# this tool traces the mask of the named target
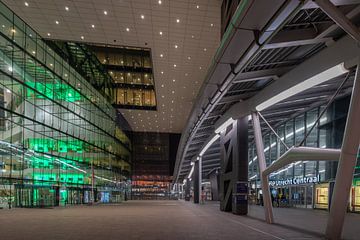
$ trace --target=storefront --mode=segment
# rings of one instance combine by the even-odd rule
[[[316,184],[315,187],[315,201],[314,208],[319,209],[324,209],[328,210],[329,208],[329,200],[330,183],[323,183],[321,184]]]
[[[317,184],[315,187],[315,201],[314,208],[319,209],[330,210],[331,200],[330,195],[331,197],[334,186],[334,182],[329,182],[327,183]],[[353,182],[349,196],[349,202],[348,211],[355,212],[360,212],[360,179],[355,179]]]
[[[55,186],[30,185],[24,184],[16,184],[15,187],[15,207],[22,207],[27,208],[38,207],[42,208],[45,207],[53,207],[59,205],[59,188]]]
[[[314,188],[315,184],[319,181],[319,176],[315,177],[298,177],[282,180],[275,180],[269,182],[271,189],[273,204],[276,207],[285,207],[308,208],[313,208],[314,204],[313,198],[314,194]]]
[[[354,181],[354,185],[351,190],[351,208],[350,206],[351,211],[356,212],[360,212],[360,179],[355,179]]]

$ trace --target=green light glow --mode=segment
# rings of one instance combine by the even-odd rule
[[[28,140],[28,148],[37,152],[44,152],[44,153],[52,151],[53,152],[62,152],[60,153],[69,152],[73,152],[82,153],[83,151],[83,147],[84,143],[81,140],[64,141],[52,139],[31,138],[30,138],[26,140]]]
[[[39,181],[58,181],[62,183],[72,183],[72,184],[76,183],[80,184],[84,184],[85,175],[83,174],[75,174],[71,173],[61,174],[60,175],[55,173],[33,173],[33,179]]]
[[[57,83],[44,83],[26,82],[27,85],[35,89],[44,95],[41,95],[30,89],[27,89],[27,97],[30,98],[44,99],[47,98],[54,100],[61,100],[65,101],[70,102],[80,101],[82,99],[80,93],[76,91],[71,87],[65,84]],[[45,95],[46,97],[42,96]]]

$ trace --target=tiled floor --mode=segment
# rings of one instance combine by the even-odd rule
[[[270,225],[257,218],[262,218],[262,212],[260,207],[250,207],[250,217],[243,217],[219,211],[217,204],[196,205],[192,203],[180,201],[129,201],[123,204],[113,205],[83,206],[49,209],[22,209],[0,210],[0,239],[8,240],[17,239],[47,239],[51,240],[64,239],[84,239],[88,240],[97,239],[115,239],[119,240],[130,239],[182,239],[254,239],[258,240],[265,239],[321,239],[321,225],[326,213],[322,212],[318,213],[313,211],[291,209],[285,216],[280,216],[285,209],[274,209],[280,224]],[[307,228],[311,221],[315,221],[314,215],[321,219],[306,231],[300,229],[303,227]],[[360,215],[355,215],[351,218],[355,221],[354,226],[360,227]],[[359,229],[349,233],[360,237]],[[295,220],[289,222],[284,218],[294,218]],[[354,237],[346,239],[360,239]]]

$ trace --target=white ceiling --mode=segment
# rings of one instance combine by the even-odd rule
[[[130,110],[120,110],[135,131],[181,132],[184,126],[200,87],[204,79],[214,53],[218,46],[220,38],[220,16],[221,0],[85,0],[3,0],[8,6],[40,34],[45,38],[125,45],[147,47],[151,47],[154,67],[154,74],[158,111]],[[107,16],[103,12],[107,10]]]

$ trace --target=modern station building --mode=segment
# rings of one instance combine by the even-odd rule
[[[220,201],[220,210],[246,216],[250,204],[264,206],[266,223],[274,223],[273,207],[320,209],[330,212],[326,235],[333,240],[340,236],[346,211],[360,213],[360,107],[360,30],[360,2],[356,0],[235,0],[169,0],[75,1],[35,0],[21,1],[1,0],[0,8],[0,208],[54,207],[79,204],[118,203],[128,200],[157,200],[182,199],[196,203]]]

